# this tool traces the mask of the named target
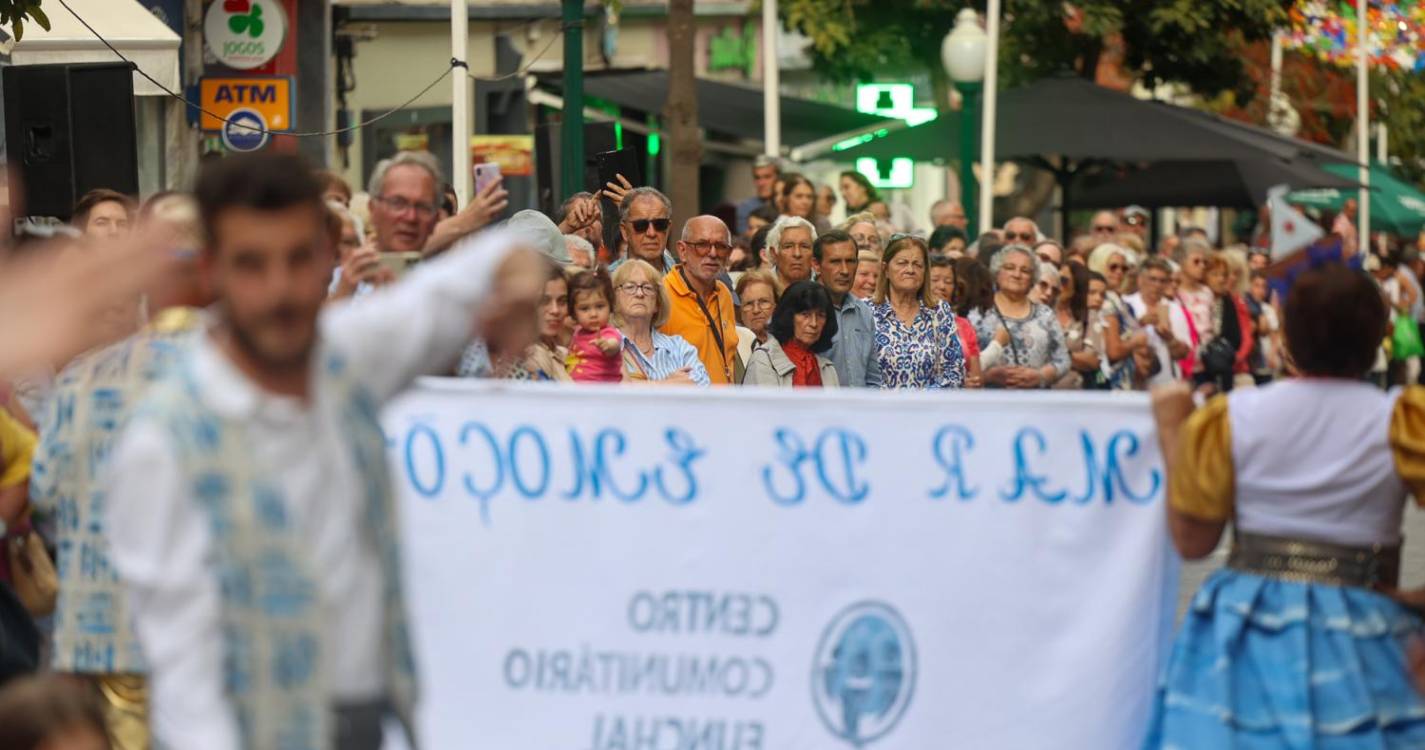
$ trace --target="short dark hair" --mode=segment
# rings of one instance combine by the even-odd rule
[[[818,263],[822,261],[823,255],[823,249],[827,244],[852,243],[854,248],[854,240],[847,232],[839,230],[831,230],[827,232],[819,235],[813,244],[813,256]]]
[[[585,191],[579,191],[570,196],[561,204],[553,217],[553,221],[557,224],[561,224],[565,222],[572,210],[575,203],[585,200],[594,198],[592,193]]]
[[[946,225],[940,225],[935,228],[930,235],[929,240],[929,245],[932,251],[939,252],[943,251],[944,246],[952,240],[957,239],[968,244],[968,236],[964,231],[957,227]]]
[[[570,317],[574,317],[577,295],[582,292],[596,291],[603,295],[612,310],[614,303],[614,294],[611,278],[606,270],[600,268],[593,271],[583,271],[576,274],[568,280],[568,288],[567,306]]]
[[[1171,263],[1166,259],[1160,256],[1153,255],[1146,258],[1140,265],[1138,270],[1140,274],[1145,271],[1152,270],[1162,271],[1171,277],[1173,272]]]
[[[216,244],[214,232],[217,219],[223,211],[234,208],[243,208],[261,211],[277,211],[297,207],[310,207],[318,218],[325,223],[327,209],[322,199],[323,184],[308,162],[300,156],[274,153],[252,153],[225,157],[204,163],[194,190],[209,248]]]
[[[821,284],[807,280],[794,283],[783,292],[768,325],[768,330],[781,344],[793,340],[795,332],[795,316],[799,313],[820,309],[825,313],[826,322],[819,339],[809,349],[814,353],[821,353],[830,349],[838,329],[836,314],[829,294]]]
[[[955,260],[954,264],[956,277],[957,295],[955,310],[958,315],[966,318],[972,311],[986,311],[992,308],[994,304],[995,284],[986,264],[975,258],[966,256]]]
[[[938,252],[933,252],[929,255],[928,264],[928,268],[953,268],[953,260],[947,256]]]
[[[779,216],[779,213],[773,205],[765,204],[758,207],[751,212],[749,216],[758,218],[770,224],[775,223]]]
[[[7,683],[4,691],[0,693],[0,747],[24,750],[46,746],[53,737],[85,726],[100,736],[108,737],[102,709],[95,696],[82,686],[54,675],[45,675],[20,678]]]
[[[97,205],[107,202],[116,202],[123,206],[128,217],[132,219],[137,208],[136,201],[132,197],[114,190],[103,188],[97,188],[89,191],[79,198],[74,207],[71,218],[71,225],[82,229],[87,222],[90,214]]]
[[[1378,286],[1367,274],[1351,270],[1341,264],[1331,264],[1302,273],[1295,281],[1287,297],[1284,312],[1284,325],[1287,349],[1297,369],[1304,375],[1355,379],[1364,376],[1374,365],[1379,347],[1387,329],[1388,312]]]

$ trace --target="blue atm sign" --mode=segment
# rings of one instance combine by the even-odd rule
[[[230,118],[242,109],[258,115],[271,131],[285,131],[291,128],[292,112],[291,79],[286,77],[215,78],[204,77],[200,84],[200,105],[205,112],[200,117],[201,128],[206,131],[222,131],[225,125],[220,118]]]

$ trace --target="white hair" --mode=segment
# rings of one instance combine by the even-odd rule
[[[377,197],[384,195],[384,182],[390,169],[400,166],[413,166],[423,169],[429,173],[434,183],[435,192],[438,198],[443,180],[438,160],[431,153],[422,151],[400,151],[394,156],[377,163],[368,185],[368,194]]]
[[[991,257],[989,265],[991,275],[997,279],[999,273],[1003,265],[1011,254],[1020,254],[1030,261],[1031,271],[1030,287],[1037,284],[1040,274],[1040,261],[1030,247],[1020,244],[1010,244],[1001,248]]]
[[[801,227],[809,230],[811,237],[811,241],[816,242],[817,234],[815,227],[811,222],[803,218],[789,215],[782,215],[776,222],[769,231],[767,237],[767,248],[775,252],[779,249],[781,236],[788,229]]]
[[[359,242],[365,242],[365,225],[362,219],[355,213],[346,206],[337,201],[328,201],[326,205],[334,212],[345,221],[350,221],[352,224]]]

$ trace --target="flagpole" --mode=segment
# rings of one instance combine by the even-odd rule
[[[979,201],[979,220],[977,225],[981,233],[993,228],[993,204],[995,175],[994,164],[996,135],[997,97],[997,62],[1000,16],[1000,0],[988,0],[986,15],[986,61],[982,95],[981,150],[981,167]]]
[[[1370,198],[1368,86],[1368,29],[1367,0],[1357,0],[1357,118],[1356,123],[1360,189],[1358,195],[1358,227],[1359,249],[1369,250],[1371,246],[1370,239]]]
[[[460,207],[470,200],[471,166],[470,127],[470,92],[471,84],[468,78],[468,68],[464,66],[468,61],[469,16],[467,0],[451,0],[451,58],[461,63],[462,67],[455,67],[452,73],[452,172],[450,179]]]
[[[774,157],[780,156],[781,145],[780,124],[780,88],[779,79],[778,36],[780,25],[777,18],[777,0],[762,0],[762,44],[764,115],[764,150],[767,155]]]

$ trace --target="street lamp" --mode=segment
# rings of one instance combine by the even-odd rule
[[[980,103],[986,66],[987,34],[980,25],[978,15],[972,8],[964,8],[957,15],[955,25],[942,41],[941,56],[944,67],[962,97],[960,137],[960,169],[961,201],[967,221],[967,233],[971,242],[978,236],[977,220],[978,216],[976,194],[977,186],[973,169],[979,151]]]

